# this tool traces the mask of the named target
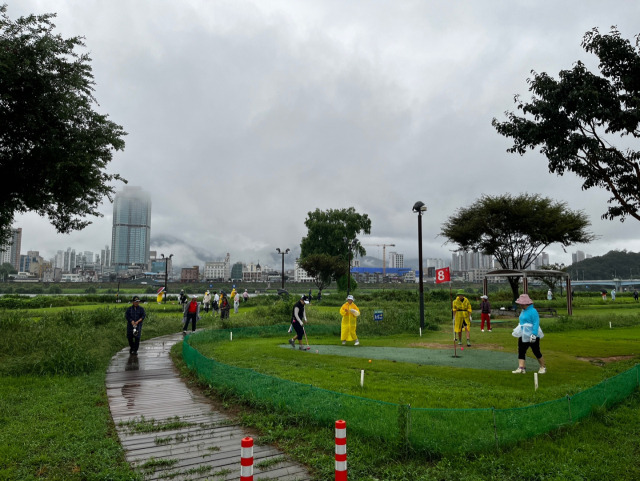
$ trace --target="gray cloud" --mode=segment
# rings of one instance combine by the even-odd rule
[[[444,219],[484,194],[532,192],[567,202],[570,208],[587,211],[599,240],[580,249],[599,255],[614,247],[640,251],[638,224],[600,221],[608,196],[600,191],[581,192],[579,180],[569,175],[559,178],[548,173],[544,157],[533,152],[521,157],[506,153],[509,142],[494,132],[490,120],[513,108],[513,94],[527,95],[526,79],[532,69],[556,74],[580,59],[593,66],[593,59],[579,48],[582,35],[596,25],[604,31],[616,24],[627,39],[636,34],[640,5],[634,2],[486,2],[320,2],[124,1],[24,1],[8,7],[10,16],[57,11],[57,28],[64,36],[84,35],[93,63],[99,109],[128,130],[126,151],[117,153],[110,169],[152,193],[152,249],[175,249],[176,264],[193,265],[231,253],[232,261],[280,264],[275,247],[293,249],[286,262],[291,266],[305,232],[304,220],[308,211],[352,206],[372,218],[372,234],[366,243],[394,243],[407,259],[417,257],[416,219],[410,208],[419,199],[430,208],[424,218],[424,248],[426,257],[450,257],[449,246],[436,236]],[[104,203],[105,216],[83,231],[60,237],[44,221],[29,213],[16,219],[23,230],[23,250],[38,249],[47,256],[67,247],[96,251],[111,241],[111,205]],[[570,256],[552,247],[551,261],[570,262]]]

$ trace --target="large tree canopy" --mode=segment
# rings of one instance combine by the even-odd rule
[[[447,242],[456,244],[459,251],[474,251],[493,256],[503,269],[527,269],[546,247],[557,242],[565,247],[578,243],[587,243],[593,240],[594,236],[586,230],[590,223],[584,212],[569,210],[564,203],[558,202],[532,194],[521,194],[517,196],[507,194],[500,196],[484,196],[468,207],[460,209],[443,224],[440,235],[446,238]],[[514,295],[518,295],[518,278],[508,278]]]
[[[38,16],[32,15],[10,21],[5,6],[0,6],[0,166],[4,178],[9,180],[0,191],[0,242],[8,239],[15,214],[33,211],[48,218],[58,232],[67,233],[90,224],[86,216],[102,216],[96,209],[106,195],[110,200],[115,188],[108,184],[115,180],[124,180],[117,174],[106,174],[106,166],[111,161],[113,151],[124,148],[124,129],[91,109],[95,101],[92,94],[94,84],[89,56],[75,52],[85,45],[80,37],[64,38],[54,33],[53,14]]]
[[[533,100],[524,103],[517,95],[514,100],[523,117],[507,111],[508,122],[499,122],[494,118],[492,124],[500,134],[513,139],[514,143],[509,152],[523,154],[538,147],[547,158],[550,172],[563,175],[565,171],[571,171],[583,179],[582,190],[599,187],[610,191],[609,207],[602,217],[611,220],[618,217],[622,222],[628,215],[640,221],[640,152],[629,147],[640,136],[640,47],[637,40],[635,47],[614,28],[609,34],[601,35],[596,28],[584,35],[582,47],[599,58],[600,76],[590,72],[582,62],[578,61],[571,70],[560,71],[558,81],[545,73],[532,72],[533,78],[528,79]],[[615,142],[623,144],[616,148]]]
[[[326,211],[316,210],[308,213],[308,217],[305,223],[308,230],[307,236],[301,240],[301,258],[300,263],[310,274],[312,269],[316,274],[311,274],[319,280],[323,278],[332,277],[336,279],[342,275],[346,274],[349,251],[349,247],[345,239],[352,243],[358,234],[370,234],[371,228],[371,222],[367,215],[358,213],[351,207],[347,209],[330,209]],[[350,255],[365,255],[366,251],[359,241],[356,241]]]

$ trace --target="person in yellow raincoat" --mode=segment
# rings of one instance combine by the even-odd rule
[[[354,302],[354,299],[352,295],[348,295],[346,301],[340,309],[340,314],[342,315],[341,334],[342,345],[345,345],[347,341],[355,341],[354,345],[359,345],[359,341],[356,332],[356,320],[360,313],[359,309]]]
[[[232,288],[232,290],[229,296],[232,301],[233,301],[235,296],[236,296],[236,292],[237,293],[235,288]]]
[[[454,317],[454,328],[455,338],[460,346],[462,342],[462,329],[465,328],[467,341],[467,346],[471,346],[470,339],[470,328],[472,308],[470,302],[464,295],[464,290],[461,289],[457,291],[457,296],[454,300],[452,306]]]

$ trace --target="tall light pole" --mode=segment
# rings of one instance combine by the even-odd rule
[[[285,280],[284,261],[284,256],[290,252],[290,249],[288,248],[282,252],[280,248],[276,248],[276,250],[282,257],[282,278],[281,287],[284,291],[285,284]]]
[[[347,244],[348,252],[348,268],[347,291],[347,295],[351,294],[350,293],[350,282],[351,276],[350,272],[351,264],[351,254],[352,250],[356,248],[358,242],[357,238],[354,238],[354,239],[350,241],[347,237],[343,237],[343,241]]]
[[[424,329],[424,302],[423,279],[423,271],[422,248],[422,214],[427,211],[427,207],[422,201],[417,201],[412,208],[413,212],[418,213],[418,239],[419,261],[419,291],[420,313],[420,326],[421,330]]]
[[[166,258],[164,254],[160,254],[163,259],[165,263],[165,281],[164,292],[163,303],[167,304],[166,303],[167,298],[168,280],[168,263],[173,256],[173,254],[171,254],[167,257]]]

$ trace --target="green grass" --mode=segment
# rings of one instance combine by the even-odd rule
[[[49,313],[25,311],[0,311],[0,480],[125,480],[140,479],[140,475],[133,471],[125,459],[110,416],[105,387],[106,368],[113,354],[128,345],[125,334],[124,307],[110,308],[101,305],[95,305],[87,309],[77,307]],[[144,322],[143,339],[177,331],[176,324],[170,317],[157,315]]]
[[[0,311],[0,480],[128,480],[142,477],[126,463],[110,417],[104,386],[105,370],[112,355],[127,345],[123,315],[128,304],[110,305],[81,302],[68,308],[46,308]],[[349,478],[353,480],[461,480],[489,479],[576,480],[581,479],[640,480],[640,456],[637,446],[640,412],[640,397],[636,394],[611,410],[601,410],[576,425],[535,438],[498,453],[439,456],[399,451],[397,447],[348,430]],[[633,334],[640,309],[626,306],[602,315],[604,306],[590,315],[584,304],[575,311],[583,311],[567,324],[555,319],[542,320],[550,329],[542,345],[550,366],[559,366],[565,360],[573,361],[565,368],[556,368],[546,382],[552,383],[554,376],[574,387],[583,381],[585,385],[621,371],[630,361],[601,365],[575,360],[575,356],[606,357],[637,351],[637,334]],[[210,395],[218,397],[247,426],[256,430],[256,442],[274,444],[311,468],[316,480],[333,479],[334,428],[319,426],[296,414],[295,406],[290,406],[290,414],[248,407],[228,392],[216,392],[205,386]],[[384,308],[386,325],[378,325],[363,319],[358,331],[369,345],[388,342],[400,346],[416,335],[418,318],[415,303],[386,301],[389,292],[371,295],[372,301],[358,301],[365,317],[375,309]],[[292,302],[267,296],[258,303],[243,307],[224,327],[287,323]],[[178,305],[147,305],[149,319],[144,323],[143,340],[179,330],[181,313]],[[449,340],[446,321],[448,310],[447,303],[427,306],[427,318],[438,330],[428,332],[428,343]],[[339,324],[336,308],[343,301],[336,296],[308,310],[311,323]],[[447,373],[445,377],[462,386],[456,395],[478,399],[477,386],[490,381],[471,382],[461,374]],[[515,352],[515,340],[509,336],[516,319],[506,321],[503,328],[494,329],[499,347]],[[199,326],[223,328],[221,321],[205,314]],[[496,391],[504,390],[511,377],[505,375],[504,381],[493,381]],[[619,315],[621,325],[608,330],[608,318]],[[445,383],[438,386],[444,405],[450,393]],[[464,439],[465,425],[459,425],[450,434]],[[527,403],[526,385],[516,403]],[[209,472],[210,479],[229,473]],[[542,399],[545,394],[539,391],[534,400]],[[275,362],[269,369],[280,369]],[[247,356],[247,350],[235,354]]]

